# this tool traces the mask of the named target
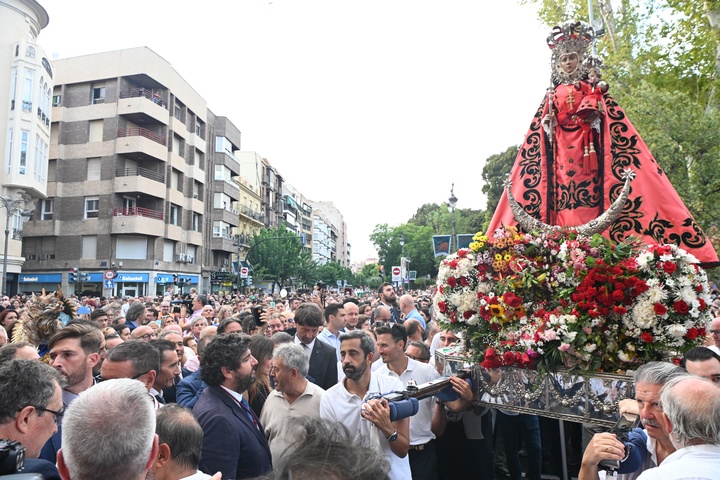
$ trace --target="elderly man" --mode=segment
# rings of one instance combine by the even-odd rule
[[[240,334],[223,334],[215,337],[207,347],[201,361],[201,378],[208,386],[203,392],[194,407],[192,412],[203,429],[204,435],[200,467],[204,471],[221,471],[224,479],[239,479],[256,477],[268,473],[272,467],[270,450],[261,424],[244,398],[242,394],[255,380],[255,368],[257,361],[249,351],[250,337]]]
[[[15,359],[39,360],[39,355],[35,346],[27,342],[20,342],[18,343],[10,343],[0,347],[0,366]]]
[[[375,341],[364,330],[358,330],[341,334],[341,359],[345,379],[325,392],[321,398],[320,415],[322,419],[339,422],[356,435],[355,442],[361,446],[378,448],[382,450],[390,465],[389,476],[391,480],[410,479],[411,473],[408,459],[409,439],[409,419],[405,418],[391,422],[390,417],[390,410],[387,400],[372,399],[365,401],[367,393],[383,393],[403,390],[403,383],[398,379],[372,372],[370,368],[374,358]]]
[[[619,474],[627,474],[623,478],[627,480],[635,479],[642,472],[660,465],[675,449],[668,432],[661,422],[663,411],[660,401],[661,391],[664,385],[673,379],[686,374],[683,369],[667,362],[650,362],[639,367],[634,373],[635,389],[635,403],[631,400],[622,402],[620,407],[621,413],[626,412],[639,414],[644,429],[634,429],[629,436],[633,446],[632,453],[638,456],[636,461],[627,461],[620,464]],[[583,480],[594,480],[599,478],[599,463],[603,460],[613,460],[622,461],[625,456],[625,445],[612,433],[598,433],[593,436],[585,450],[582,460],[579,478]],[[627,465],[635,465],[634,471],[627,471]],[[643,464],[637,468],[638,462]]]
[[[283,344],[273,352],[271,372],[275,380],[275,390],[269,394],[261,413],[260,421],[265,427],[265,431],[274,461],[273,465],[277,468],[277,463],[282,457],[286,449],[296,440],[289,429],[288,417],[319,418],[320,401],[324,390],[306,379],[309,366],[307,358],[302,348],[293,344]]]
[[[695,347],[687,352],[681,361],[680,366],[686,369],[688,373],[702,377],[708,380],[720,388],[720,355],[705,347]]]
[[[661,401],[663,411],[660,422],[670,434],[670,439],[677,450],[666,458],[657,468],[644,471],[637,480],[694,479],[717,479],[720,471],[720,391],[707,380],[691,376],[673,378],[662,388]]]
[[[720,354],[720,317],[713,319],[710,325],[709,333],[711,337],[713,344],[708,347],[716,353]]]
[[[155,332],[150,326],[146,325],[141,325],[133,330],[131,334],[131,339],[136,340],[144,341],[145,342],[149,342],[157,338],[157,336]]]
[[[198,470],[203,440],[203,430],[193,416],[191,411],[178,405],[171,404],[157,411],[156,420],[156,432],[159,442],[158,456],[148,474],[148,479],[157,480],[201,480],[220,479],[222,474],[218,472],[214,478]]]
[[[61,376],[57,371],[45,364],[38,361],[19,359],[0,366],[0,429],[0,438],[19,442],[26,448],[25,473],[41,473],[46,480],[60,478],[53,462],[37,459],[43,446],[58,429],[58,422],[62,418],[64,406],[62,401]]]
[[[404,322],[406,322],[413,319],[419,321],[424,331],[426,329],[426,325],[425,321],[420,314],[415,305],[414,298],[410,295],[406,294],[399,297],[399,305],[400,309],[404,316]]]
[[[155,412],[145,389],[138,381],[127,379],[119,379],[100,383],[77,399],[66,411],[63,423],[63,447],[58,455],[58,467],[63,480],[86,480],[100,478],[119,480],[136,480],[145,479],[148,471],[157,457],[158,441],[155,431]],[[132,422],[124,415],[117,412],[132,412]]]
[[[358,305],[352,301],[348,301],[344,304],[345,316],[345,331],[351,331],[359,328],[358,326],[359,314],[360,314]]]

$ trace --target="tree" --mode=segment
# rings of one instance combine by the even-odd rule
[[[276,228],[263,230],[253,236],[250,242],[251,246],[247,255],[247,260],[252,267],[255,276],[272,282],[272,290],[277,285],[281,288],[289,283],[292,277],[298,276],[301,266],[306,266],[306,256],[299,237],[293,233],[286,230],[284,223]]]
[[[517,156],[519,148],[518,146],[511,146],[504,152],[490,156],[486,161],[483,167],[482,174],[483,183],[482,192],[486,195],[487,203],[485,214],[484,221],[479,230],[485,231],[489,224],[496,209],[501,197],[504,193],[504,182],[507,176],[510,172]]]

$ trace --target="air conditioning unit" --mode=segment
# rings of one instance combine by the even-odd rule
[[[184,253],[180,253],[176,254],[176,261],[179,262],[185,262],[186,256],[186,254]]]
[[[186,263],[194,263],[194,256],[188,255],[187,255],[186,259]]]

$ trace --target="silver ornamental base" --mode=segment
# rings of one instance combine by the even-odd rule
[[[435,360],[438,372],[444,375],[450,375],[462,369],[471,369],[474,391],[474,401],[476,405],[582,423],[613,427],[618,419],[618,402],[623,399],[634,397],[633,380],[631,376],[605,373],[590,373],[572,372],[566,369],[559,369],[554,372],[542,372],[514,367],[504,367],[488,370],[480,366],[469,358],[436,351]]]

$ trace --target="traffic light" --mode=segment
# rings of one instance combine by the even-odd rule
[[[80,272],[79,268],[75,267],[74,267],[70,269],[69,280],[69,282],[75,283],[79,283],[80,281]]]
[[[86,273],[80,273],[79,275],[80,281],[81,283],[85,283],[90,281],[90,275]]]
[[[178,285],[178,275],[174,275],[173,277],[174,281],[174,284],[177,285]]]

